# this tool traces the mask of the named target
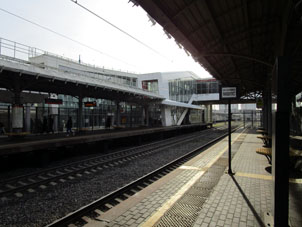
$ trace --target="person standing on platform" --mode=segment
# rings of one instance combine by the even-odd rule
[[[0,123],[0,134],[5,134],[6,133],[4,125],[1,121]]]
[[[69,136],[72,132],[72,119],[73,118],[69,117],[67,123],[66,122],[67,136]]]

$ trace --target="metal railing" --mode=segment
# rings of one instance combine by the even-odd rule
[[[100,76],[106,76],[110,79],[110,75],[113,75],[113,71],[132,74],[134,75],[136,73],[133,73],[122,71],[108,69],[101,67],[97,67],[94,65],[83,63],[79,63],[72,59],[62,56],[51,53],[38,48],[32,47],[0,37],[0,58],[5,60],[14,61],[25,64],[29,65],[33,65],[37,67],[50,69],[55,70],[62,73],[68,73],[73,75],[77,75],[83,76],[105,82],[111,84],[113,84],[142,91],[152,94],[155,93],[145,90],[144,90],[135,86],[119,82],[101,78]],[[80,69],[78,73],[68,71],[53,67],[42,64],[32,63],[29,58],[40,56],[42,55],[46,55],[58,58],[68,62],[73,63],[80,64],[81,66],[85,66],[100,72],[90,72],[80,71]],[[103,71],[109,70],[108,75]],[[117,74],[113,76],[122,76]]]

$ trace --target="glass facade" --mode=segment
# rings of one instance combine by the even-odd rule
[[[178,79],[174,80],[170,80],[169,83],[169,99],[180,102],[188,103],[191,98],[193,94],[196,94],[196,87],[195,80],[191,79],[184,80]]]
[[[145,90],[158,94],[159,92],[158,84],[158,80],[144,80],[146,81],[142,81],[142,86],[143,90]]]
[[[193,94],[204,94],[215,93],[219,93],[219,81],[215,80],[216,79],[202,80],[187,79],[185,80],[181,79],[178,79],[174,80],[170,80],[169,83],[169,98],[172,100],[181,102],[188,103]]]
[[[196,80],[196,94],[204,94],[215,93],[219,93],[219,81],[218,81],[214,79],[210,79],[208,80]]]

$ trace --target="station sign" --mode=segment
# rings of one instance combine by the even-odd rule
[[[94,101],[92,102],[85,102],[84,105],[86,107],[96,107],[96,102]]]
[[[221,87],[220,94],[220,98],[223,99],[236,99],[238,95],[237,96],[238,92],[237,87]]]
[[[63,100],[61,99],[46,98],[45,100],[45,104],[58,104],[59,105],[63,104]]]

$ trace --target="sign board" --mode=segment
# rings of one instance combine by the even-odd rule
[[[63,103],[62,99],[56,99],[50,98],[46,98],[45,100],[45,104],[63,104]]]
[[[236,99],[237,97],[237,88],[235,87],[221,87],[221,91],[220,95],[221,99]]]
[[[93,102],[85,102],[84,105],[86,107],[96,107],[96,102],[95,101]]]

